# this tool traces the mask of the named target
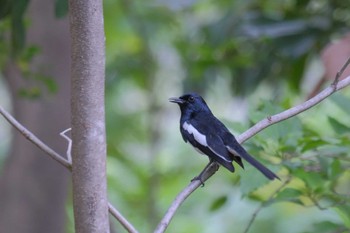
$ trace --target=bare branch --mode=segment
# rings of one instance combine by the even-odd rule
[[[316,105],[329,96],[335,92],[342,89],[350,84],[350,76],[340,81],[338,80],[346,68],[350,63],[350,57],[341,69],[337,74],[333,83],[328,87],[318,94],[312,98],[303,103],[293,107],[280,113],[266,118],[262,120],[246,131],[237,137],[237,142],[242,143],[256,134],[269,126],[277,123],[292,117]],[[161,233],[165,231],[175,213],[180,205],[184,202],[186,198],[200,186],[200,181],[196,180],[192,182],[179,193],[162,219],[154,232],[157,233]],[[216,172],[209,168],[205,174],[209,178]]]
[[[26,138],[30,141],[40,149],[46,153],[52,158],[61,164],[68,169],[71,170],[71,163],[48,146],[38,138],[22,125],[5,110],[0,106],[0,114],[16,129]]]
[[[342,89],[350,84],[350,75],[348,77],[340,81],[334,85],[333,84],[325,89],[317,95],[303,103],[293,107],[280,113],[266,118],[262,120],[236,138],[240,144],[241,143],[252,137],[267,127],[287,119],[292,117],[316,105],[328,97],[335,92]]]
[[[350,63],[350,57],[349,57],[343,66],[337,73],[335,78],[332,84],[332,85],[336,86],[339,81],[339,79],[342,75],[347,67]]]
[[[71,128],[69,128],[65,130],[60,133],[60,135],[68,141],[68,145],[66,154],[67,156],[67,160],[70,162],[68,163],[72,163],[71,153],[72,141],[66,134],[67,132],[71,131]]]
[[[0,114],[18,131],[27,139],[47,154],[52,158],[71,171],[72,165],[71,160],[67,160],[48,146],[32,133],[21,124],[9,113],[0,106]],[[121,225],[130,233],[139,233],[128,220],[109,202],[108,207],[110,214],[114,216]],[[59,134],[66,139],[70,145],[71,140],[65,133],[71,129],[69,128]],[[70,149],[68,144],[67,155],[70,154]]]
[[[129,223],[127,219],[125,218],[124,217],[111,203],[108,203],[108,207],[109,211],[123,226],[129,233],[137,233],[139,232],[135,229],[133,225]]]
[[[179,207],[187,198],[190,194],[194,191],[202,184],[200,180],[193,180],[183,191],[179,193],[171,205],[161,221],[158,225],[154,233],[161,233],[165,231],[169,224],[176,211]],[[205,173],[204,172],[202,178],[203,182],[204,182],[212,176],[218,170],[219,166],[217,163],[212,163],[207,169]]]

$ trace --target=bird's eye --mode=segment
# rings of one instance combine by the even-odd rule
[[[193,103],[194,101],[195,100],[193,96],[190,96],[188,99],[189,102]]]

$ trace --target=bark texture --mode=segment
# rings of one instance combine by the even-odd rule
[[[75,229],[77,233],[86,232],[93,233],[109,232],[108,209],[106,181],[106,147],[105,124],[104,99],[105,53],[105,44],[102,1],[90,0],[69,0],[72,58],[71,76],[72,92],[71,100],[72,122],[72,156],[73,164],[72,168],[73,188],[73,200],[75,224]]]

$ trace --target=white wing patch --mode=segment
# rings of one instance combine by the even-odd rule
[[[207,143],[206,136],[200,133],[193,125],[189,124],[186,122],[184,122],[182,126],[184,130],[186,130],[188,133],[193,135],[195,140],[203,146],[207,147],[215,154],[219,157],[228,162],[232,162],[232,160],[230,160],[221,155],[217,153],[210,147],[209,147]],[[198,148],[194,147],[199,153],[204,154]]]
[[[195,128],[190,124],[189,124],[186,122],[184,122],[182,126],[184,130],[186,130],[188,133],[193,135],[195,140],[203,146],[207,147],[208,146],[206,138],[206,136],[202,134]]]

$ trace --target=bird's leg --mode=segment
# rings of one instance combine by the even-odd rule
[[[199,180],[201,182],[201,186],[204,187],[204,183],[202,177],[203,175],[207,170],[210,166],[211,164],[215,162],[214,160],[210,159],[209,162],[201,172],[200,174],[192,179],[191,182],[195,180]]]

